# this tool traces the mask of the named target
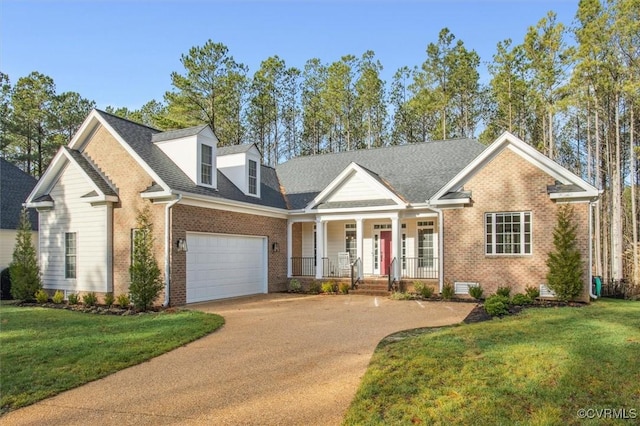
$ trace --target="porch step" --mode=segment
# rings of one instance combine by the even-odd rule
[[[382,296],[388,296],[391,294],[388,290],[388,282],[385,278],[384,280],[366,280],[357,284],[357,289],[353,290],[349,290],[351,294],[363,295]]]

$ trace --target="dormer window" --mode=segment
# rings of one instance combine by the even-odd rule
[[[201,180],[202,184],[208,185],[212,185],[213,159],[213,151],[212,147],[208,145],[202,144],[201,147]]]
[[[248,192],[253,195],[257,195],[257,162],[253,160],[248,160]]]

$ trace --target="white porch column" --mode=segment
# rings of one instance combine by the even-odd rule
[[[358,278],[362,277],[363,261],[363,218],[356,218],[356,257],[361,260],[358,265]]]
[[[321,279],[323,276],[323,260],[325,241],[325,227],[324,229],[325,223],[319,219],[316,219],[316,279]]]
[[[290,220],[288,220],[287,225],[287,249],[286,253],[287,257],[287,277],[290,278],[292,277],[292,269],[293,239],[292,235],[293,227],[293,222]]]
[[[395,258],[396,260],[393,271],[390,271],[394,278],[399,280],[401,275],[401,254],[402,256],[401,247],[401,236],[400,221],[398,217],[391,217],[392,227],[392,258]]]

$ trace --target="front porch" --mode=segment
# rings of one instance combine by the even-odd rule
[[[416,280],[441,282],[440,238],[439,219],[437,213],[423,214],[418,217],[399,218],[396,214],[380,217],[346,219],[342,217],[321,217],[315,220],[307,220],[289,221],[289,247],[288,277],[323,279],[351,278],[356,281],[374,278],[386,278],[391,283]]]

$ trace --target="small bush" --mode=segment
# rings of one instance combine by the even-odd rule
[[[397,291],[398,292],[393,292],[390,298],[393,300],[409,300],[413,299],[413,297],[410,293]]]
[[[97,303],[97,297],[95,293],[94,292],[90,292],[82,296],[83,304],[86,306],[95,306]]]
[[[532,303],[532,300],[528,295],[519,293],[514,295],[511,301],[512,304],[517,305],[528,305]]]
[[[130,299],[128,295],[129,294],[121,294],[116,297],[116,303],[122,308],[128,308],[130,305]]]
[[[74,293],[72,293],[67,296],[68,300],[68,303],[71,305],[77,305],[79,300],[78,295]]]
[[[429,298],[433,295],[434,291],[433,287],[422,282],[418,281],[417,281],[415,282],[414,283],[414,288],[416,292],[424,298]]]
[[[44,304],[42,303],[47,303],[49,299],[49,295],[48,294],[45,290],[41,289],[39,289],[35,294],[35,296],[37,303]]]
[[[322,283],[321,288],[323,293],[334,293],[336,290],[336,286],[334,282],[330,281]]]
[[[114,303],[115,299],[113,293],[107,293],[104,297],[104,303],[107,307],[111,307]]]
[[[453,298],[455,294],[455,290],[453,285],[449,283],[445,283],[443,287],[442,292],[442,297],[447,300]]]
[[[511,287],[509,286],[499,286],[496,291],[496,294],[500,296],[506,297],[507,299],[510,297]]]
[[[528,297],[532,300],[536,299],[540,296],[540,292],[538,287],[534,286],[529,286],[525,287],[525,292]]]
[[[302,286],[299,280],[295,279],[291,279],[289,283],[289,291],[292,292],[297,293],[301,291],[302,287]]]
[[[54,294],[52,298],[53,303],[58,304],[62,304],[64,301],[64,294],[62,291],[58,290],[54,293]]]
[[[320,293],[321,289],[321,287],[320,283],[314,280],[309,285],[309,293],[313,294],[317,294]]]
[[[486,299],[484,303],[484,307],[487,313],[492,316],[506,315],[509,311],[508,312],[509,301],[508,297],[496,294],[491,296]]]
[[[476,285],[478,286],[470,286],[469,289],[469,295],[471,295],[474,299],[478,300],[482,298],[483,296],[484,290],[481,285]]]
[[[7,267],[0,272],[0,300],[12,300],[11,289],[11,284],[10,269]]]
[[[347,283],[340,283],[339,288],[339,292],[342,294],[348,294],[350,287],[351,286]]]

